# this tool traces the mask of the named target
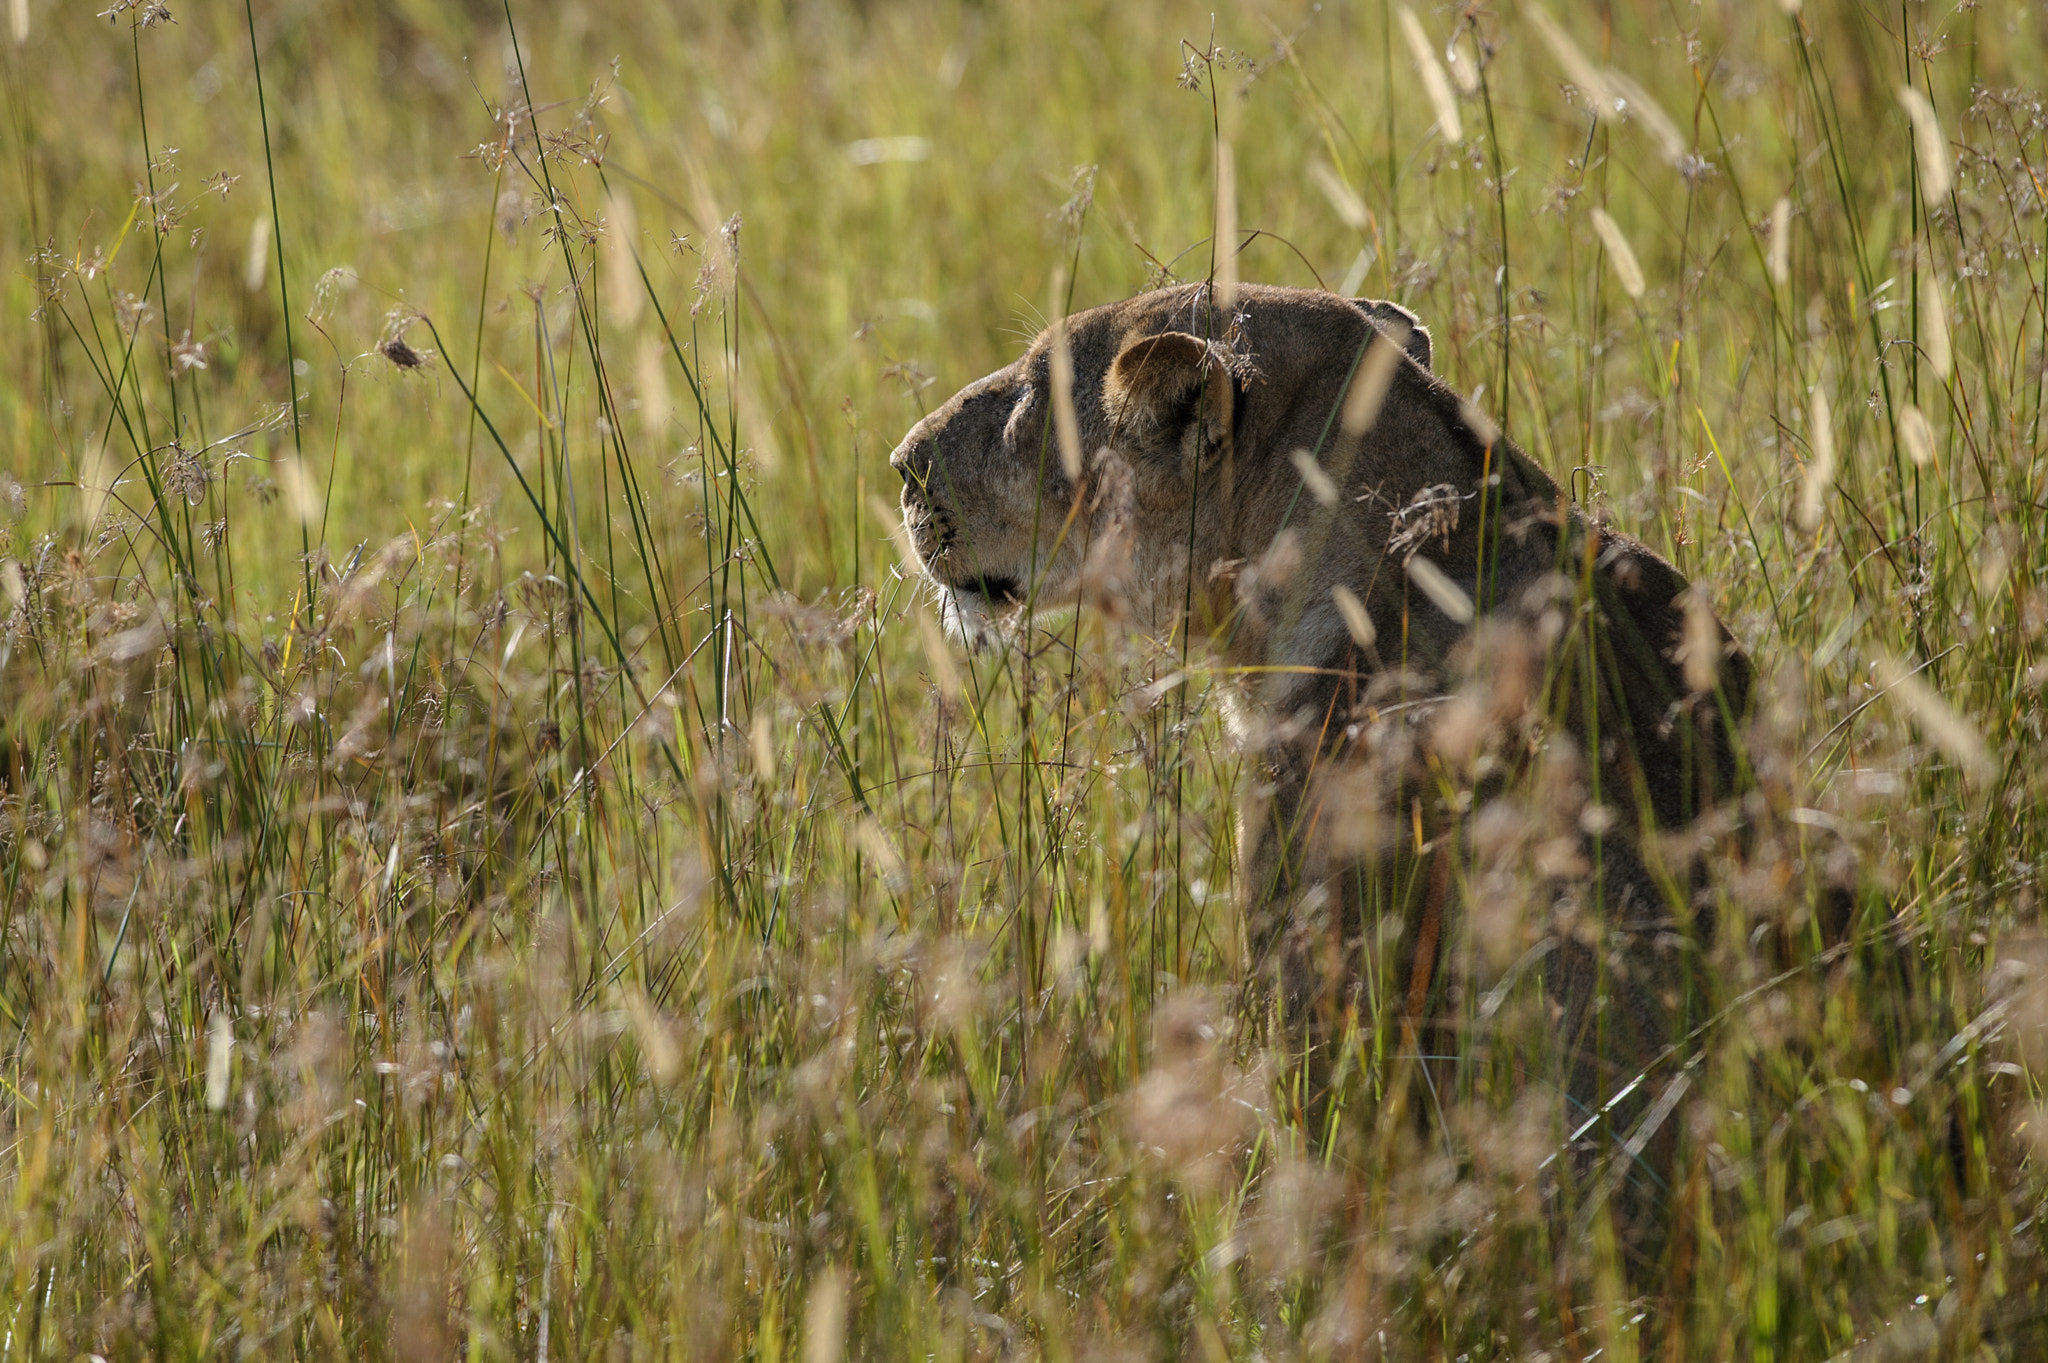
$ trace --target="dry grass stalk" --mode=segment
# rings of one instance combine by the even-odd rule
[[[1066,285],[1065,271],[1055,270],[1053,282],[1054,317],[1051,326],[1050,369],[1056,448],[1060,466],[1069,483],[1078,486],[1084,471],[1078,417],[1074,400],[1074,369],[1063,313]]]
[[[1239,283],[1237,251],[1238,247],[1238,212],[1234,154],[1229,140],[1219,138],[1215,147],[1216,166],[1215,240],[1214,247],[1217,305],[1227,317],[1235,311]]]

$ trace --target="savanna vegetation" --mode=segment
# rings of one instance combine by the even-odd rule
[[[1234,8],[1086,3],[179,3],[8,3],[0,318],[0,1357],[1606,1359],[2034,1358],[2048,1344],[2040,1085],[2048,1058],[2048,939],[2040,928],[2048,626],[2048,15],[2025,0],[1847,5],[1621,0],[1589,7],[1264,0]],[[1356,1015],[1337,1100],[1312,1103],[1244,958],[1235,813],[1255,775],[1223,731],[1223,677],[1201,638],[1135,638],[1096,608],[1049,613],[992,653],[948,643],[896,543],[891,445],[946,392],[1010,359],[1050,314],[1217,272],[1396,299],[1432,327],[1436,367],[1587,507],[1663,551],[1704,588],[1757,664],[1747,797],[1669,839],[1711,888],[1710,999],[1697,1026],[1627,1084],[1633,1126],[1565,1101],[1536,958],[1557,931],[1599,938],[1544,830],[1603,817],[1568,770],[1474,810],[1451,937],[1452,1055],[1428,1060],[1383,1007]],[[1608,1196],[1655,1120],[1677,1136],[1654,1263],[1622,1254]],[[1443,770],[1440,800],[1473,802],[1470,774]]]

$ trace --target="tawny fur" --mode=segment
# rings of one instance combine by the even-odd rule
[[[1077,484],[1065,475],[1054,431],[1050,332],[1016,362],[965,388],[910,431],[893,455],[910,540],[957,630],[987,639],[1026,596],[1040,606],[1105,598],[1139,631],[1206,633],[1247,682],[1242,696],[1267,777],[1246,809],[1243,860],[1248,937],[1259,961],[1278,967],[1279,997],[1296,1022],[1331,1021],[1357,979],[1356,946],[1375,911],[1408,915],[1402,970],[1427,985],[1442,935],[1442,887],[1416,868],[1458,823],[1425,807],[1434,728],[1416,699],[1444,695],[1464,672],[1534,663],[1517,729],[1531,750],[1575,736],[1620,822],[1595,849],[1595,899],[1621,935],[1669,945],[1683,908],[1640,864],[1641,831],[1683,825],[1737,785],[1731,725],[1747,705],[1748,663],[1716,624],[1712,690],[1689,688],[1679,659],[1687,620],[1686,581],[1664,558],[1578,513],[1550,478],[1428,371],[1428,337],[1401,308],[1299,289],[1245,286],[1227,316],[1200,284],[1149,293],[1067,319],[1083,470]],[[1625,1033],[1623,1068],[1672,1035],[1668,963],[1647,945],[1617,986],[1626,1006],[1599,1028]],[[1584,1039],[1596,990],[1608,989],[1597,953],[1563,940],[1545,965],[1569,1051]],[[1340,418],[1354,378],[1392,360],[1392,376],[1371,426],[1354,435]],[[1418,588],[1406,560],[1421,555],[1478,608],[1477,626],[1455,620]],[[1351,837],[1364,799],[1390,804],[1403,838]],[[1332,596],[1341,587],[1363,602],[1376,640],[1361,648]],[[1294,452],[1312,451],[1339,494],[1328,506],[1306,485]],[[1613,1075],[1590,1058],[1573,1062],[1571,1085],[1588,1097]],[[1535,692],[1549,697],[1548,719],[1533,714]],[[1427,824],[1419,861],[1412,826]]]

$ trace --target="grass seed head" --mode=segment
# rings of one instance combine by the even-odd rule
[[[1908,116],[1912,128],[1916,166],[1923,203],[1931,210],[1938,208],[1949,198],[1953,185],[1953,174],[1951,158],[1933,104],[1921,90],[1909,85],[1902,85],[1898,91],[1898,97]]]
[[[652,439],[661,437],[674,410],[672,396],[667,377],[667,353],[659,337],[649,335],[642,338],[636,352],[634,373],[640,419],[645,430]]]
[[[232,1026],[224,1013],[216,1012],[210,1020],[207,1035],[207,1053],[205,1075],[205,1104],[209,1111],[220,1112],[227,1106],[231,1081],[231,1057],[234,1040]]]
[[[1836,459],[1831,410],[1824,390],[1817,385],[1810,398],[1808,439],[1809,443],[1809,460],[1801,481],[1796,520],[1801,530],[1811,533],[1818,528],[1824,513],[1826,495],[1835,477]]]
[[[1463,98],[1477,98],[1482,89],[1479,53],[1468,32],[1461,30],[1445,48],[1445,61],[1452,81]]]
[[[1901,406],[1898,419],[1898,438],[1915,467],[1931,467],[1935,457],[1933,434],[1928,419],[1918,406],[1908,403]]]
[[[1684,168],[1688,164],[1689,142],[1677,125],[1646,90],[1629,75],[1610,67],[1603,72],[1606,88],[1619,110],[1640,124],[1656,145],[1663,158],[1673,166]]]
[[[849,1297],[849,1284],[847,1272],[836,1265],[824,1269],[813,1280],[805,1299],[802,1352],[803,1363],[838,1363],[844,1357]]]
[[[286,508],[300,526],[312,526],[320,520],[322,509],[322,491],[298,458],[288,454],[280,454],[273,462],[273,471]]]
[[[615,323],[623,328],[631,328],[639,319],[644,303],[644,292],[634,252],[638,236],[637,218],[629,195],[614,189],[607,193],[607,212],[603,235],[600,239],[600,258],[604,268],[602,284],[605,304]]]
[[[243,282],[246,292],[259,293],[265,286],[270,253],[271,219],[260,214],[252,221],[243,274]]]
[[[1886,654],[1878,658],[1874,669],[1877,681],[1891,699],[1917,724],[1927,738],[1957,762],[1974,782],[1989,781],[1997,771],[1981,734],[1967,719],[1925,681],[1921,672]]]
[[[1295,449],[1289,457],[1300,475],[1304,486],[1320,505],[1327,507],[1336,505],[1340,494],[1335,482],[1319,463],[1312,452],[1306,449]]]
[[[1615,96],[1604,73],[1590,61],[1543,5],[1530,5],[1527,17],[1569,80],[1597,117],[1606,122],[1613,122],[1618,118]]]
[[[1930,369],[1945,384],[1951,376],[1953,365],[1950,330],[1944,293],[1938,276],[1932,267],[1919,272],[1918,284],[1920,347]]]
[[[1789,199],[1781,196],[1774,202],[1769,222],[1767,258],[1769,276],[1775,287],[1782,289],[1789,283],[1789,263],[1791,208]]]
[[[1435,563],[1418,553],[1407,559],[1404,566],[1409,577],[1428,599],[1446,616],[1458,624],[1469,624],[1475,617],[1474,605],[1470,596]]]
[[[1455,145],[1463,141],[1463,128],[1451,84],[1422,25],[1410,7],[1404,4],[1397,8],[1398,18],[1416,70],[1420,77],[1435,117],[1437,130],[1447,142]]]
[[[1637,258],[1618,224],[1604,209],[1596,207],[1591,211],[1591,219],[1609,258],[1621,287],[1631,300],[1640,300],[1645,292],[1645,279]]]
[[[1362,198],[1347,185],[1327,161],[1318,158],[1309,168],[1310,179],[1330,204],[1340,221],[1353,230],[1362,233],[1369,233],[1371,228],[1371,215]]]
[[[1399,336],[1390,329],[1380,330],[1371,339],[1346,396],[1341,415],[1341,426],[1344,433],[1354,439],[1363,436],[1377,421],[1399,362],[1406,335],[1405,327]]]
[[[1332,599],[1349,635],[1360,649],[1372,649],[1376,639],[1376,630],[1364,605],[1349,587],[1339,585],[1332,588]]]
[[[80,528],[89,536],[94,532],[119,481],[116,465],[96,431],[89,436],[75,481],[80,492]]]
[[[1696,585],[1683,594],[1684,622],[1680,659],[1687,688],[1696,693],[1710,692],[1717,683],[1723,649],[1720,627],[1703,590]]]

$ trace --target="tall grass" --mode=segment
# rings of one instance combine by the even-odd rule
[[[1359,6],[743,6],[118,6],[109,16],[23,0],[9,8],[0,419],[0,1356],[1396,1358],[2034,1357],[2045,1338],[2038,1148],[2048,945],[2040,930],[2048,375],[2048,35],[2037,7],[1617,6],[1607,15]],[[1707,859],[1717,913],[1712,1016],[1641,1082],[1679,1134],[1662,1258],[1628,1265],[1601,1196],[1631,1132],[1590,1165],[1558,1156],[1591,1114],[1565,1110],[1532,953],[1550,873],[1520,831],[1480,824],[1451,955],[1463,1001],[1457,1085],[1403,1116],[1404,1038],[1361,1025],[1346,1091],[1313,1128],[1285,1048],[1249,992],[1233,881],[1243,769],[1201,640],[1134,638],[1089,608],[992,655],[953,652],[891,540],[888,447],[944,392],[1006,361],[1045,316],[1213,270],[1218,144],[1233,147],[1237,278],[1358,288],[1420,312],[1444,373],[1590,507],[1675,558],[1759,662],[1751,800],[1666,850]]]

